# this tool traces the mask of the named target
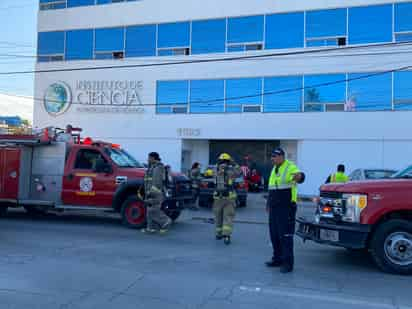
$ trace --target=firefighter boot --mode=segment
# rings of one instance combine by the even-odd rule
[[[166,234],[169,230],[170,227],[172,223],[172,220],[168,218],[167,222],[163,225],[159,231],[160,234]]]

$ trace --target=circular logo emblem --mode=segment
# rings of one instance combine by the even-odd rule
[[[80,191],[85,192],[91,192],[93,188],[93,182],[91,178],[89,177],[83,177],[85,178],[81,178],[80,183]]]
[[[67,111],[70,106],[71,102],[71,92],[69,87],[65,83],[61,82],[57,82],[49,86],[46,91],[44,98],[44,105],[45,109],[49,114],[53,116],[57,116],[62,114]]]

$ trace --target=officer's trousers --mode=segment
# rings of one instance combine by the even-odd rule
[[[150,229],[160,229],[166,227],[167,225],[170,221],[169,217],[165,214],[161,208],[161,207],[163,200],[162,196],[154,195],[151,198],[146,201],[147,213],[147,228]]]
[[[231,236],[233,229],[233,222],[235,215],[235,200],[223,197],[221,198],[215,198],[213,206],[213,210],[215,217],[216,234],[224,236]]]
[[[285,190],[270,190],[269,193],[268,203],[269,213],[269,220],[270,236],[273,248],[273,253],[272,260],[275,262],[279,262],[288,267],[293,268],[294,262],[294,250],[293,246],[295,229],[296,212],[297,208],[296,203],[291,202],[291,189]]]

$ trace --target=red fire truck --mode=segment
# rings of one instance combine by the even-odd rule
[[[70,142],[58,142],[60,134],[66,134],[62,130],[54,128],[47,128],[35,135],[0,135],[0,212],[5,213],[8,207],[23,207],[31,214],[53,210],[91,210],[114,211],[120,213],[124,224],[133,228],[139,228],[144,226],[146,222],[146,210],[143,201],[137,197],[137,193],[143,186],[145,167],[138,162],[119,145],[101,141],[95,141],[89,137],[82,139],[78,129]],[[166,188],[166,199],[163,206],[164,211],[171,219],[176,220],[179,216],[186,201],[192,200],[192,193],[190,181],[186,176],[175,173],[169,173]]]

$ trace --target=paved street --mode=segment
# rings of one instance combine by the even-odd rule
[[[269,309],[282,308],[343,308],[347,309],[376,308],[412,308],[411,278],[384,274],[375,268],[367,255],[350,253],[345,250],[321,246],[296,240],[296,265],[294,274],[280,274],[277,269],[266,269],[263,263],[270,257],[271,251],[267,229],[265,223],[264,201],[261,195],[251,195],[248,208],[239,210],[237,218],[242,222],[236,225],[233,244],[228,247],[214,240],[213,225],[192,217],[211,218],[211,210],[187,211],[168,235],[144,235],[139,232],[124,228],[112,214],[96,217],[73,214],[49,215],[43,218],[31,219],[23,212],[11,212],[7,218],[0,220],[0,308],[180,308],[237,308],[241,309],[252,308]],[[301,204],[299,212],[309,214],[313,211],[313,205]]]

